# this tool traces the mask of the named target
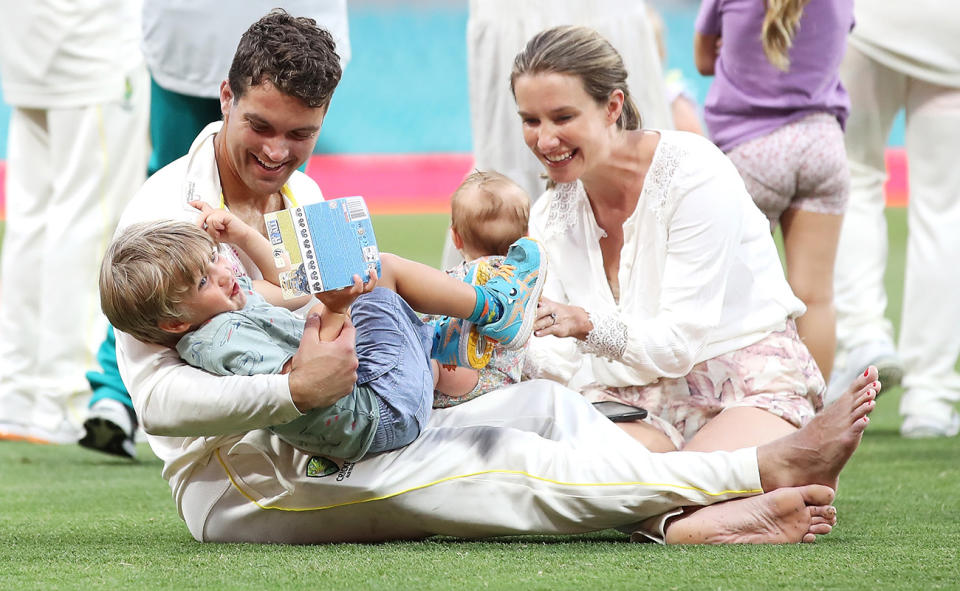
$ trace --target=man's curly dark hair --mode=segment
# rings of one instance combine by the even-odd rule
[[[242,97],[247,88],[269,81],[280,91],[301,100],[309,107],[327,107],[342,75],[339,56],[336,52],[335,43],[330,33],[317,25],[315,20],[305,17],[294,17],[282,9],[275,9],[256,22],[242,35],[228,75],[229,84],[236,102]]]

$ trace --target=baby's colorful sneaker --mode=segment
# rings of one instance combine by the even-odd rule
[[[492,255],[479,258],[467,264],[467,271],[463,281],[476,285],[485,285],[496,272],[503,263],[505,256]]]
[[[467,367],[475,369],[483,369],[490,361],[493,348],[492,343],[485,337],[480,334],[476,325],[465,320],[445,316],[431,322],[434,328],[434,336],[431,357],[445,367]]]
[[[493,322],[479,326],[479,331],[483,335],[501,343],[508,350],[519,349],[525,345],[532,331],[536,316],[537,305],[546,279],[547,263],[546,252],[536,240],[524,236],[511,245],[505,258],[486,283],[484,289],[493,294],[502,304],[503,312],[499,319]]]

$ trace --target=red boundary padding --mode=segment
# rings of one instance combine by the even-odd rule
[[[356,195],[364,196],[372,213],[379,214],[418,213],[448,213],[450,195],[474,165],[471,154],[445,154],[317,155],[312,157],[307,168],[307,174],[314,178],[328,198]],[[886,151],[886,162],[889,175],[884,187],[888,206],[906,206],[908,193],[906,156],[903,148],[891,148]],[[5,163],[0,160],[0,220],[4,219]]]
[[[377,155],[313,155],[306,172],[315,180],[328,198],[356,195],[364,196],[372,213],[445,213],[449,211],[449,197],[473,167],[473,159],[471,154],[381,154]]]
[[[885,160],[888,177],[884,185],[887,206],[896,207],[903,207],[907,205],[908,199],[908,171],[906,154],[904,148],[888,148],[885,153]]]

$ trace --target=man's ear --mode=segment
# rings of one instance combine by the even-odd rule
[[[459,234],[455,229],[456,228],[451,227],[450,230],[453,244],[457,250],[463,250],[464,243],[462,238]]]
[[[228,80],[222,80],[220,87],[220,97],[219,97],[222,116],[226,117],[228,114],[234,98]]]
[[[175,319],[161,319],[157,324],[158,328],[172,334],[182,334],[186,332],[190,329],[190,324],[181,320]]]

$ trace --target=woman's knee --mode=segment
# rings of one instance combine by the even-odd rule
[[[832,278],[832,274],[828,277],[792,278],[789,282],[791,288],[795,295],[809,308],[816,308],[833,307],[834,295]]]

